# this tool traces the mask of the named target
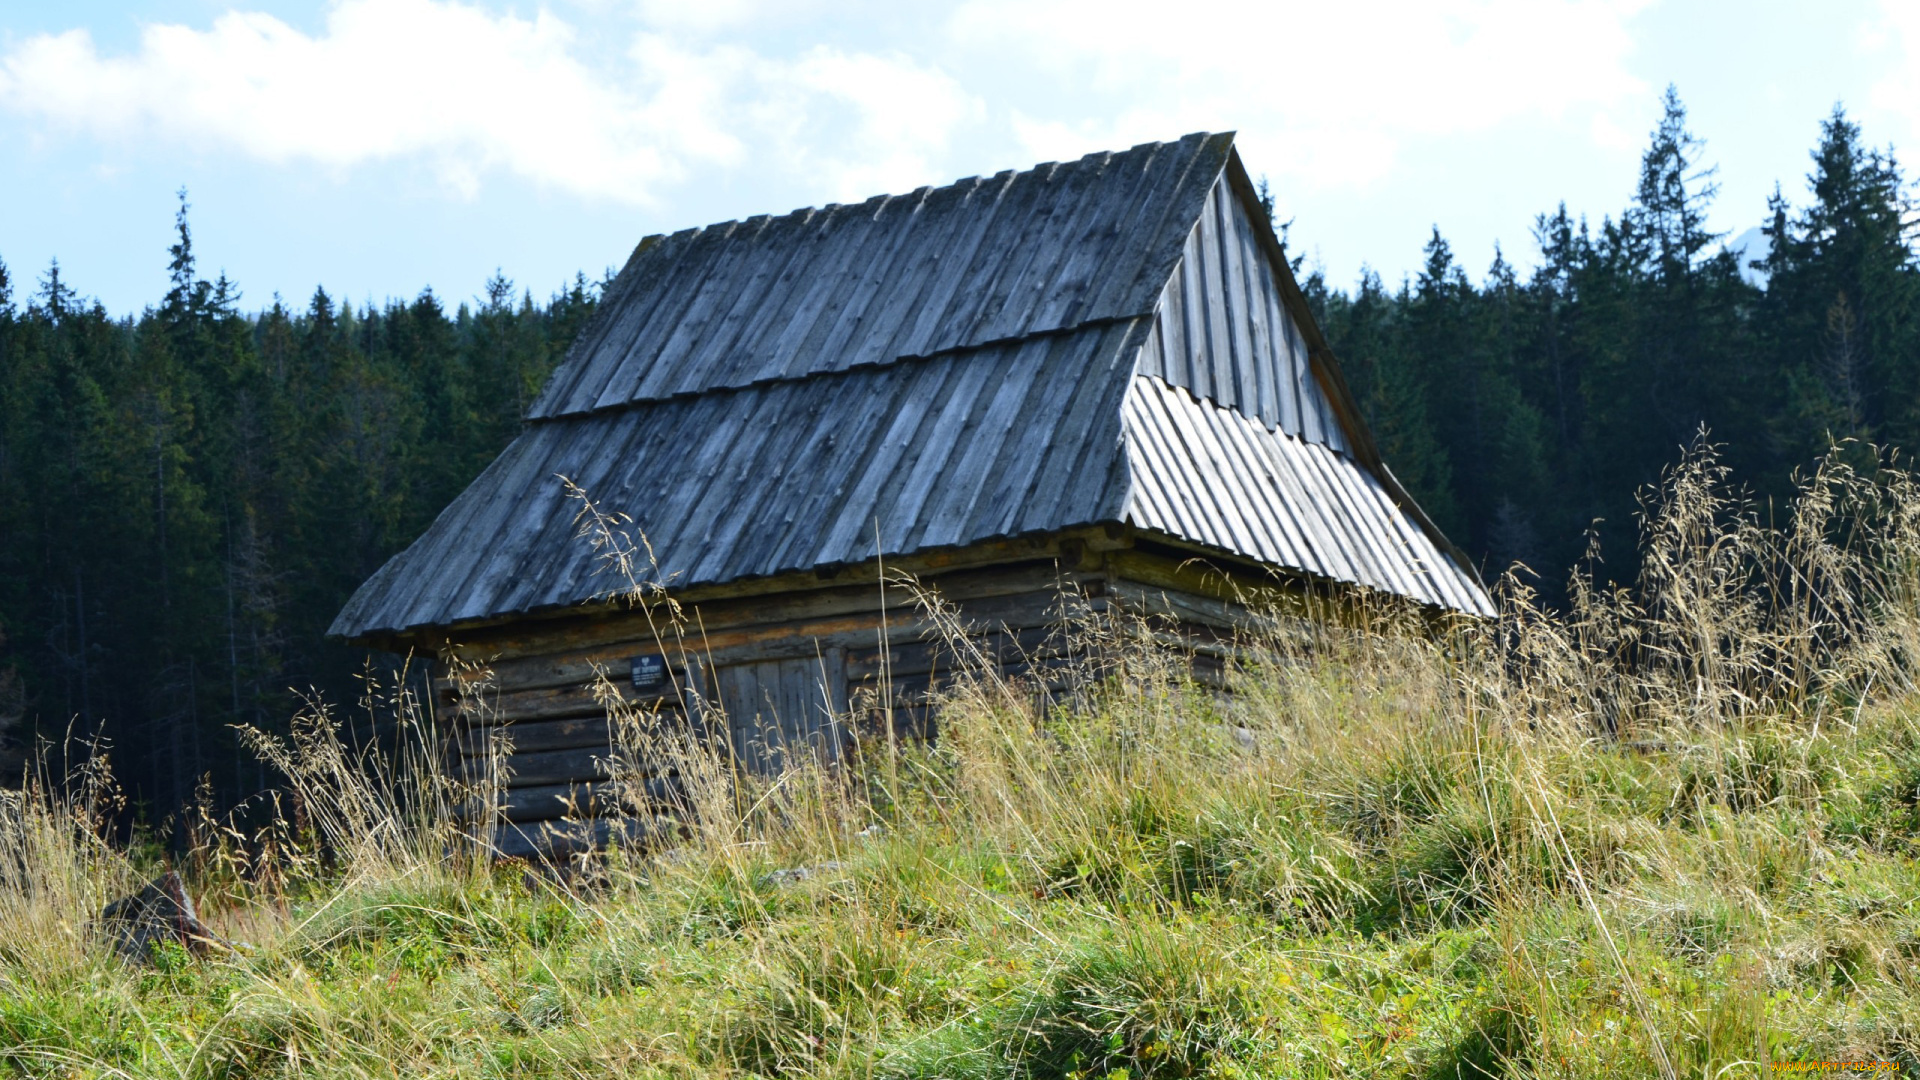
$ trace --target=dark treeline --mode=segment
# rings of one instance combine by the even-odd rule
[[[234,739],[235,722],[280,731],[309,688],[351,704],[364,654],[324,640],[324,631],[353,587],[420,532],[518,430],[521,414],[596,303],[597,287],[580,278],[542,307],[497,274],[476,302],[450,310],[434,293],[356,310],[318,290],[304,308],[242,313],[235,283],[198,276],[183,194],[168,291],[158,305],[123,319],[80,297],[54,264],[22,299],[0,266],[0,727],[11,728],[15,752],[35,735],[63,742],[68,731],[104,735],[117,776],[156,821],[183,803],[205,777],[225,805],[271,782]]]
[[[1740,481],[1761,501],[1791,491],[1791,477],[1838,439],[1920,448],[1920,260],[1916,260],[1914,209],[1891,150],[1875,150],[1839,109],[1822,126],[1803,202],[1776,191],[1759,245],[1745,262],[1704,225],[1716,184],[1671,89],[1630,206],[1594,227],[1560,209],[1536,221],[1537,269],[1523,276],[1499,254],[1476,285],[1436,228],[1420,273],[1393,290],[1366,273],[1350,294],[1312,276],[1305,286],[1393,470],[1449,534],[1495,574],[1517,559],[1542,573],[1541,589],[1553,597],[1566,570],[1582,557],[1595,520],[1605,575],[1631,580],[1638,529],[1636,494],[1706,428]]]
[[[451,311],[434,295],[355,310],[318,291],[303,309],[243,313],[235,284],[198,276],[183,203],[166,297],[135,318],[118,318],[78,296],[53,266],[32,286],[0,285],[0,729],[58,737],[70,728],[107,734],[120,775],[158,818],[181,804],[205,775],[227,803],[269,781],[233,741],[231,724],[282,725],[308,686],[350,703],[363,656],[322,636],[351,589],[419,532],[517,431],[522,412],[594,306],[598,290],[582,278],[541,306],[497,275],[475,301]],[[1804,197],[1775,196],[1761,266],[1743,266],[1704,225],[1715,186],[1671,92],[1631,206],[1595,227],[1560,210],[1537,221],[1538,268],[1524,275],[1498,255],[1476,285],[1436,229],[1421,273],[1391,290],[1369,273],[1348,293],[1313,275],[1305,284],[1393,468],[1452,536],[1494,572],[1518,559],[1540,570],[1549,596],[1598,519],[1607,574],[1632,576],[1636,497],[1705,425],[1740,479],[1762,497],[1777,496],[1835,437],[1920,446],[1920,274],[1911,204],[1891,152],[1872,149],[1840,111],[1823,125]]]

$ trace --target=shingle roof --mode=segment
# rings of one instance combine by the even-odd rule
[[[1381,478],[1324,444],[1296,438],[1151,376],[1139,376],[1126,399],[1124,413],[1131,481],[1125,518],[1131,524],[1330,580],[1353,582],[1441,607],[1487,615],[1493,612],[1486,595],[1421,526],[1400,509]]]
[[[630,514],[660,562],[642,575],[672,585],[710,583],[873,558],[877,536],[890,554],[1119,518],[1124,487],[1119,408],[1144,320],[1129,320],[953,355],[637,404],[617,412],[534,423],[438,518],[423,537],[367,581],[335,623],[334,633],[360,635],[582,603],[621,588],[624,580],[602,572],[593,548],[579,538],[560,475],[575,481],[602,509]]]
[[[1230,151],[1232,135],[1196,135],[1112,153],[846,205],[715,225],[642,241],[605,299],[605,311],[529,412],[535,419],[922,356],[1149,313]]]
[[[1227,134],[1197,136],[860,204],[720,225],[643,242],[609,290],[598,315],[529,413],[529,426],[417,541],[362,585],[331,628],[351,638],[588,603],[615,588],[576,531],[559,476],[576,481],[603,509],[630,514],[658,557],[660,581],[685,587],[870,559],[877,531],[886,556],[1105,522],[1121,522],[1329,580],[1354,582],[1468,612],[1491,610],[1477,579],[1378,464],[1328,358],[1310,355],[1311,325],[1267,228],[1249,221],[1246,184]]]

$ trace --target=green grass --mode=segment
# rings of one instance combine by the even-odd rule
[[[169,953],[152,970],[127,969],[86,938],[82,911],[66,911],[65,934],[0,967],[0,1058],[23,1075],[250,1076],[854,1075],[899,1077],[1470,1076],[1656,1075],[1655,1036],[1681,1076],[1761,1075],[1757,1060],[1872,1058],[1914,1063],[1920,947],[1920,865],[1905,747],[1916,735],[1911,707],[1889,705],[1844,734],[1727,732],[1708,745],[1641,754],[1604,742],[1524,743],[1489,729],[1475,741],[1386,712],[1356,725],[1391,725],[1402,751],[1335,769],[1189,742],[1113,768],[1067,717],[1055,721],[1063,802],[1034,798],[1034,820],[984,822],[955,806],[931,807],[871,839],[851,839],[858,817],[607,868],[571,890],[511,869],[425,863],[400,875],[315,882],[276,908],[215,897],[213,917],[257,938],[250,952],[199,959]],[[1819,755],[1825,767],[1763,798],[1734,783],[1701,785],[1701,762]],[[959,787],[958,764],[934,751],[907,763]],[[840,863],[795,884],[772,884],[776,867]],[[1558,832],[1530,804],[1552,801]],[[1591,903],[1568,870],[1580,865]]]
[[[310,817],[247,838],[208,829],[186,868],[211,922],[251,946],[198,959],[173,950],[138,970],[114,960],[92,932],[89,914],[154,866],[90,838],[112,790],[101,776],[63,800],[32,792],[0,803],[0,1063],[19,1075],[54,1076],[1139,1078],[1158,1077],[1762,1077],[1771,1063],[1882,1059],[1920,1076],[1920,694],[1914,690],[1916,536],[1893,503],[1867,504],[1886,479],[1850,489],[1853,547],[1812,545],[1810,534],[1755,531],[1734,508],[1669,505],[1649,534],[1682,536],[1701,558],[1665,552],[1662,593],[1589,594],[1572,613],[1547,617],[1513,591],[1497,624],[1437,631],[1396,616],[1303,623],[1277,617],[1224,700],[1191,683],[1122,624],[1085,629],[1125,662],[1080,678],[1068,708],[982,672],[949,693],[938,746],[866,752],[844,772],[736,781],[688,758],[701,811],[685,843],[589,860],[564,882],[480,858],[435,809],[447,800],[423,753],[384,763],[351,759],[316,716],[288,746],[263,747],[294,779]],[[1847,587],[1846,604],[1793,605],[1783,569]],[[784,884],[774,870],[816,869]]]

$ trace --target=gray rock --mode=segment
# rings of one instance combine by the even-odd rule
[[[763,884],[777,886],[788,886],[804,881],[821,874],[835,872],[843,869],[843,864],[836,861],[829,861],[811,867],[805,866],[775,870],[764,876],[761,880]]]
[[[1252,752],[1258,749],[1260,740],[1256,732],[1251,728],[1239,725],[1225,724],[1218,727],[1221,736],[1240,751]]]

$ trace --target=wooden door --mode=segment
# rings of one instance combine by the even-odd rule
[[[839,761],[851,736],[846,719],[846,680],[844,652],[835,648],[816,658],[772,660],[727,665],[715,668],[710,703],[724,713],[724,730],[719,717],[709,719],[708,730],[716,735],[724,731],[737,761],[752,771],[770,775],[808,755],[827,765]]]

